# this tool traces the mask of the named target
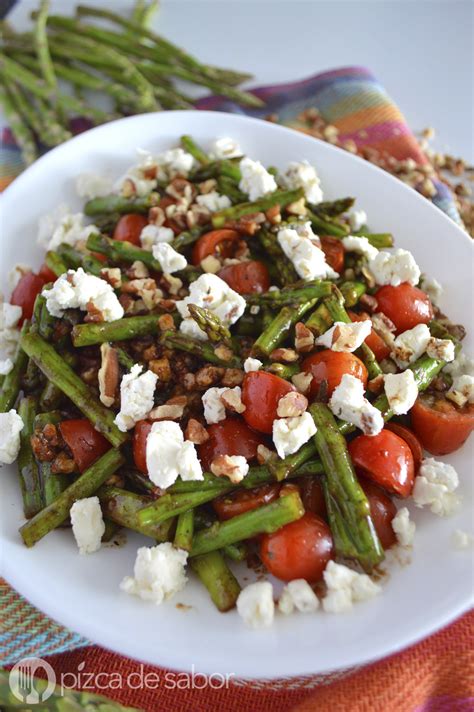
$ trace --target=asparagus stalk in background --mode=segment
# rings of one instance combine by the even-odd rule
[[[49,6],[49,0],[41,0],[35,23],[34,33],[36,54],[38,58],[41,73],[46,84],[54,95],[57,90],[57,81],[49,49],[46,28],[48,18]]]
[[[23,509],[25,517],[29,519],[42,509],[42,501],[40,479],[37,464],[33,452],[30,439],[33,432],[33,426],[36,413],[37,401],[34,397],[30,396],[21,399],[18,410],[18,414],[22,418],[24,426],[20,434],[20,448],[17,463],[19,477],[23,503]]]
[[[16,105],[12,96],[7,90],[5,86],[0,86],[0,102],[2,105],[12,133],[21,150],[24,162],[29,165],[35,161],[38,156],[38,152],[35,144],[35,140],[32,132]],[[1,66],[1,56],[0,59],[0,73],[4,81],[6,76],[2,73]],[[11,75],[9,79],[13,82]]]
[[[192,568],[195,572],[208,591],[212,600],[220,612],[226,612],[234,607],[241,589],[239,583],[226,563],[224,558],[219,551],[212,551],[201,556],[194,557],[190,562]]]
[[[158,323],[159,315],[150,314],[142,316],[128,317],[109,322],[76,324],[72,330],[72,339],[74,347],[83,347],[102,343],[129,340],[148,335],[156,335],[160,332]]]
[[[181,333],[170,331],[164,331],[160,339],[161,344],[168,348],[188,352],[212,364],[229,368],[241,368],[242,364],[240,359],[229,352],[229,359],[222,358],[216,354],[211,343],[192,338]]]

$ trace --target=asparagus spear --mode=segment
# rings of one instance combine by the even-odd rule
[[[242,364],[240,359],[236,356],[232,356],[227,360],[219,357],[215,352],[211,343],[192,338],[181,333],[170,331],[164,331],[159,342],[168,348],[180,350],[194,355],[210,363],[220,366],[231,368],[241,368]]]
[[[390,233],[371,233],[366,229],[362,229],[354,233],[357,236],[362,236],[367,238],[370,244],[379,249],[387,248],[392,247],[394,243],[393,239],[393,235]]]
[[[106,255],[111,262],[116,262],[123,261],[128,263],[132,263],[136,261],[141,261],[151,269],[157,272],[162,272],[161,265],[153,256],[152,252],[145,250],[125,241],[114,240],[105,236],[97,234],[91,234],[87,241],[87,248],[92,251],[101,253]]]
[[[229,330],[216,315],[206,308],[200,307],[194,304],[188,304],[188,309],[192,318],[201,329],[201,330],[205,332],[209,340],[216,343],[222,342],[228,345],[232,348],[232,344],[231,335]]]
[[[41,73],[46,84],[54,93],[57,89],[57,81],[49,49],[46,28],[48,18],[49,6],[49,0],[41,0],[38,12],[36,18],[34,33],[36,51],[39,62]]]
[[[305,303],[323,297],[327,297],[331,295],[334,289],[334,285],[330,281],[316,280],[307,282],[302,286],[289,287],[278,290],[274,290],[261,294],[252,294],[245,296],[249,305],[268,305],[273,308],[289,305]]]
[[[190,555],[191,557],[198,556],[253,537],[263,533],[272,533],[287,524],[300,518],[304,513],[304,508],[298,493],[292,492],[281,497],[273,502],[220,523],[216,523],[209,528],[196,533]]]
[[[290,380],[293,376],[300,372],[300,367],[299,363],[284,364],[274,362],[263,369],[278,376],[286,380]]]
[[[226,563],[224,558],[219,551],[212,551],[201,556],[194,557],[191,561],[191,566],[209,592],[211,598],[219,611],[226,612],[234,607],[241,589],[239,583]]]
[[[349,227],[345,224],[328,219],[324,219],[313,212],[308,209],[306,215],[316,232],[322,235],[329,235],[337,237],[343,237],[349,235]]]
[[[245,561],[248,555],[248,548],[244,542],[238,542],[240,543],[230,544],[224,547],[223,547],[222,551],[225,556],[233,561],[238,562]]]
[[[212,500],[218,495],[217,488],[180,494],[171,494],[167,493],[154,502],[151,503],[139,511],[137,516],[139,523],[145,525],[158,524],[200,505]]]
[[[347,308],[351,308],[357,304],[366,291],[366,285],[362,282],[347,281],[342,283],[339,287],[344,299],[344,303]]]
[[[283,342],[287,337],[292,327],[315,305],[317,300],[313,300],[291,305],[284,306],[277,315],[261,334],[253,344],[252,351],[255,355],[267,356]]]
[[[102,405],[95,397],[87,386],[74,371],[61,357],[50,344],[45,341],[37,334],[30,333],[22,336],[21,347],[28,356],[33,359],[44,375],[60,389],[91,422],[95,428],[105,436],[114,447],[118,447],[128,439],[128,434],[120,432],[114,422],[114,412]]]
[[[331,498],[329,509],[331,528],[334,534],[336,552],[339,556],[355,558],[366,570],[371,571],[383,558],[383,550],[378,539],[370,514],[370,505],[357,479],[347,448],[346,440],[339,430],[335,418],[327,406],[322,403],[313,403],[309,410],[317,428],[314,440],[326,474],[327,488]],[[346,532],[347,538],[339,535],[340,528]],[[336,508],[340,514],[339,518],[335,513]]]
[[[336,217],[348,211],[354,205],[355,199],[351,197],[347,197],[345,198],[339,199],[332,201],[323,201],[312,207],[313,213],[323,218],[331,218]]]
[[[24,426],[20,434],[20,447],[17,464],[23,503],[23,509],[25,517],[29,519],[42,509],[42,500],[39,474],[38,469],[31,445],[30,439],[33,432],[33,425],[36,413],[37,401],[33,396],[22,398],[18,409],[18,413],[23,420]]]
[[[45,258],[45,262],[48,268],[52,270],[55,274],[58,277],[68,271],[68,267],[57,252],[47,251]]]
[[[80,476],[51,503],[39,512],[20,528],[20,533],[26,546],[30,547],[62,523],[68,516],[71,508],[75,501],[93,495],[102,484],[124,463],[124,459],[119,450],[112,448],[100,458]]]
[[[217,179],[219,193],[227,196],[231,200],[234,205],[245,202],[247,197],[245,193],[244,193],[238,188],[238,184],[231,178],[224,175],[220,175]]]
[[[99,497],[104,515],[119,525],[137,532],[161,542],[169,540],[170,533],[174,523],[174,519],[170,518],[162,523],[157,524],[153,523],[146,525],[142,524],[138,518],[138,512],[145,507],[152,501],[150,498],[141,496],[123,489],[113,486],[108,486],[104,485],[96,492]]]
[[[174,545],[179,548],[190,551],[192,547],[193,536],[194,532],[194,510],[190,509],[182,513],[178,516],[174,541]]]
[[[7,412],[14,407],[20,390],[22,377],[27,368],[28,358],[23,349],[20,341],[15,358],[13,368],[5,377],[0,394],[0,412]],[[21,338],[27,334],[29,327],[29,322],[25,320],[21,330]]]
[[[264,212],[277,205],[282,208],[304,197],[304,190],[300,189],[285,191],[276,191],[265,196],[253,202],[248,202],[226,208],[213,214],[212,219],[212,223],[215,228],[222,228],[228,220],[237,220],[245,215],[260,212]]]
[[[181,252],[187,247],[195,243],[199,238],[206,230],[206,227],[199,226],[190,229],[190,230],[182,232],[172,240],[171,245],[176,251]]]
[[[0,86],[0,100],[11,130],[17,143],[21,150],[24,162],[28,165],[34,162],[38,156],[33,134],[15,105],[12,95],[7,91],[5,87]],[[3,79],[6,77],[2,71],[1,56],[0,58],[0,73]]]
[[[40,477],[43,506],[47,506],[53,502],[67,487],[70,483],[70,477],[62,474],[53,473],[50,462],[37,460],[37,465]],[[37,414],[34,420],[33,431],[41,430],[48,424],[52,424],[57,425],[63,419],[59,410]]]
[[[184,150],[191,154],[197,161],[203,165],[208,164],[210,160],[206,153],[197,145],[191,136],[187,135],[181,135],[181,144]]]
[[[292,263],[286,256],[277,240],[277,235],[262,228],[257,232],[257,237],[266,254],[271,258],[276,269],[279,279],[279,283],[284,286],[292,284],[298,281],[298,276]]]
[[[77,324],[72,330],[72,340],[75,347],[89,346],[106,342],[111,342],[128,340],[151,334],[151,335],[160,333],[158,323],[159,315],[151,314],[146,316],[127,317],[110,322],[92,323]]]
[[[241,173],[239,163],[241,159],[237,158],[238,159],[221,159],[209,162],[205,165],[203,165],[196,169],[191,174],[190,179],[194,182],[200,182],[212,178],[216,179],[222,176],[232,179],[237,185],[241,179]]]

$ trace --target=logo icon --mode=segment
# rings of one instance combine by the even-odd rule
[[[56,681],[56,675],[51,665],[43,659],[36,657],[22,658],[10,671],[9,680],[9,684],[12,694],[21,702],[31,705],[46,701],[54,692]],[[46,679],[34,679],[40,669],[46,673]]]

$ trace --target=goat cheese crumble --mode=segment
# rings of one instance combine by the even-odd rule
[[[433,304],[438,305],[440,299],[443,293],[443,288],[439,281],[432,277],[422,274],[420,281],[420,287],[428,296]]]
[[[264,581],[250,584],[243,588],[237,599],[237,609],[238,613],[249,627],[256,629],[268,627],[273,623],[275,606],[273,599],[273,588],[271,583]]]
[[[409,511],[406,507],[402,507],[397,512],[391,523],[393,531],[395,532],[397,539],[401,546],[406,547],[411,546],[413,543],[416,530],[416,526],[414,522],[410,520],[410,515]]]
[[[154,225],[155,224],[149,224],[143,228],[140,234],[140,241],[143,248],[151,251],[154,245],[162,243],[170,243],[174,238],[174,233],[172,229],[167,227]]]
[[[102,537],[105,531],[105,526],[98,496],[94,496],[78,500],[73,504],[70,510],[70,514],[73,534],[79,549],[80,554],[86,554],[93,553],[100,549]]]
[[[467,403],[474,403],[474,377],[465,373],[464,375],[454,377],[452,385],[446,395],[449,399],[456,403],[459,407],[463,407]]]
[[[20,335],[18,328],[18,323],[22,316],[22,308],[2,301],[2,296],[0,293],[0,374],[7,375],[13,367],[13,358],[17,352]]]
[[[432,358],[446,361],[446,363],[452,362],[455,357],[455,344],[449,339],[442,339],[431,337],[426,350],[427,355]]]
[[[285,188],[292,190],[302,188],[306,199],[309,203],[315,205],[319,203],[323,200],[323,193],[320,184],[320,180],[317,174],[315,167],[310,164],[306,159],[300,162],[291,162],[285,172],[280,177],[281,182]]]
[[[91,307],[101,313],[103,321],[111,322],[124,317],[124,310],[110,284],[101,278],[88,274],[87,275],[81,267],[76,270],[70,270],[58,278],[50,289],[42,291],[46,301],[46,307],[51,315],[59,318],[63,316],[65,310],[77,308],[86,311]]]
[[[396,337],[393,343],[393,348],[391,356],[400,368],[405,368],[416,361],[426,350],[431,340],[431,335],[427,324],[418,324],[418,325],[402,333]]]
[[[396,415],[406,414],[413,406],[418,396],[418,388],[412,371],[408,369],[401,373],[384,375],[384,388],[388,401],[390,407]]]
[[[241,148],[237,141],[229,137],[222,137],[215,140],[212,144],[210,150],[210,156],[213,158],[218,160],[223,159],[229,159],[239,157],[243,155],[242,149]]]
[[[102,175],[89,172],[84,172],[86,173],[79,174],[76,180],[76,191],[79,197],[89,200],[100,197],[103,197],[111,193],[113,189],[113,181],[107,177]]]
[[[208,309],[219,318],[227,326],[234,324],[244,313],[246,306],[246,301],[242,296],[233,290],[220,278],[214,274],[207,273],[202,275],[190,285],[189,294],[186,298],[176,303],[177,308],[183,319],[179,329],[184,333],[203,340],[207,340],[207,335],[194,321],[190,316],[187,305],[191,303]]]
[[[16,410],[12,409],[8,412],[0,413],[0,463],[7,464],[11,464],[17,459],[20,447],[20,433],[24,426],[22,418],[17,414]]]
[[[364,387],[361,380],[349,374],[344,374],[340,383],[333,392],[329,403],[329,407],[335,416],[358,427],[365,435],[374,436],[380,433],[383,428],[384,422],[381,412],[370,403],[364,396]]]
[[[38,244],[43,247],[48,251],[54,251],[60,244],[65,243],[73,246],[82,241],[86,241],[91,234],[99,232],[98,228],[94,224],[88,225],[84,224],[85,216],[81,213],[71,214],[66,205],[60,205],[57,209],[50,214],[42,216],[39,221],[38,236]]]
[[[333,326],[315,340],[316,345],[324,346],[329,349],[336,352],[353,352],[360,347],[365,340],[370,335],[372,328],[372,321],[369,319],[363,321],[350,323],[340,322],[335,322]]]
[[[169,244],[165,242],[161,242],[153,245],[152,248],[153,257],[158,261],[164,274],[172,274],[183,269],[187,266],[187,261],[185,257],[179,253]]]
[[[263,366],[263,362],[258,359],[252,358],[253,357],[248,357],[244,362],[244,370],[246,373],[260,370]]]
[[[203,480],[202,468],[199,462],[194,444],[190,441],[185,441],[182,431],[178,423],[168,420],[153,423],[146,441],[146,458],[147,468],[150,480],[160,488],[165,489],[173,484],[180,475],[183,480]]]
[[[299,277],[305,280],[332,278],[334,279],[339,276],[330,266],[326,261],[326,256],[319,246],[319,239],[312,231],[310,221],[303,224],[296,224],[292,228],[286,227],[279,230],[277,234],[277,240],[286,256],[292,262]]]
[[[386,285],[399,286],[402,282],[407,282],[413,286],[417,285],[419,281],[421,273],[419,268],[413,256],[409,251],[402,249],[396,249],[391,252],[385,251],[380,251],[368,260],[368,267],[378,285]]]
[[[323,573],[323,577],[327,587],[327,593],[325,597],[322,601],[324,611],[331,613],[342,613],[351,610],[354,602],[369,600],[377,595],[381,593],[381,588],[378,584],[374,583],[368,575],[356,572],[344,565],[329,561]]]
[[[120,410],[115,418],[114,422],[123,433],[133,428],[136,422],[145,418],[153,407],[154,403],[154,394],[158,377],[156,374],[149,370],[143,373],[143,366],[136,364],[131,368],[130,372],[122,377],[120,388]]]
[[[349,235],[349,236],[343,238],[342,242],[344,249],[348,252],[354,252],[363,256],[370,260],[375,258],[379,251],[377,248],[372,245],[366,237],[362,237]]]
[[[297,452],[301,446],[305,444],[317,431],[316,426],[310,413],[306,412],[299,416],[275,419],[273,423],[272,433],[273,441],[279,457],[283,459],[287,456]]]
[[[456,471],[451,465],[438,461],[433,458],[427,458],[422,461],[417,478],[416,476],[412,496],[417,507],[429,506],[433,513],[442,516],[448,516],[454,513],[459,505],[459,497],[454,493],[459,484],[459,479]]]
[[[210,212],[216,212],[223,209],[230,207],[232,205],[231,201],[228,196],[219,194],[217,191],[212,191],[202,195],[197,195],[196,200],[197,204],[205,208]]]
[[[277,184],[273,175],[270,174],[259,161],[255,161],[245,156],[240,162],[239,165],[241,173],[241,179],[239,183],[239,187],[241,191],[247,194],[251,202],[255,201],[269,193],[274,192],[277,188]]]
[[[349,220],[350,229],[354,232],[358,231],[366,224],[368,219],[366,212],[362,209],[352,208],[349,212],[347,216]]]
[[[120,584],[121,591],[135,595],[144,600],[150,601],[158,605],[170,598],[185,587],[187,580],[185,568],[187,562],[188,552],[174,547],[169,541],[153,547],[142,547],[138,549],[134,569],[134,575],[125,577]]]
[[[308,582],[304,579],[294,579],[285,586],[280,596],[278,603],[278,608],[281,613],[288,615],[292,613],[295,609],[303,613],[311,613],[317,610],[319,606],[319,600]]]

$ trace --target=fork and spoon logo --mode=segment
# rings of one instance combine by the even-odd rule
[[[20,701],[26,704],[33,705],[47,700],[54,692],[56,680],[56,675],[51,665],[43,659],[36,657],[22,658],[10,671],[9,680],[10,689],[14,696]],[[41,670],[46,673],[46,680],[35,679],[36,673]]]

